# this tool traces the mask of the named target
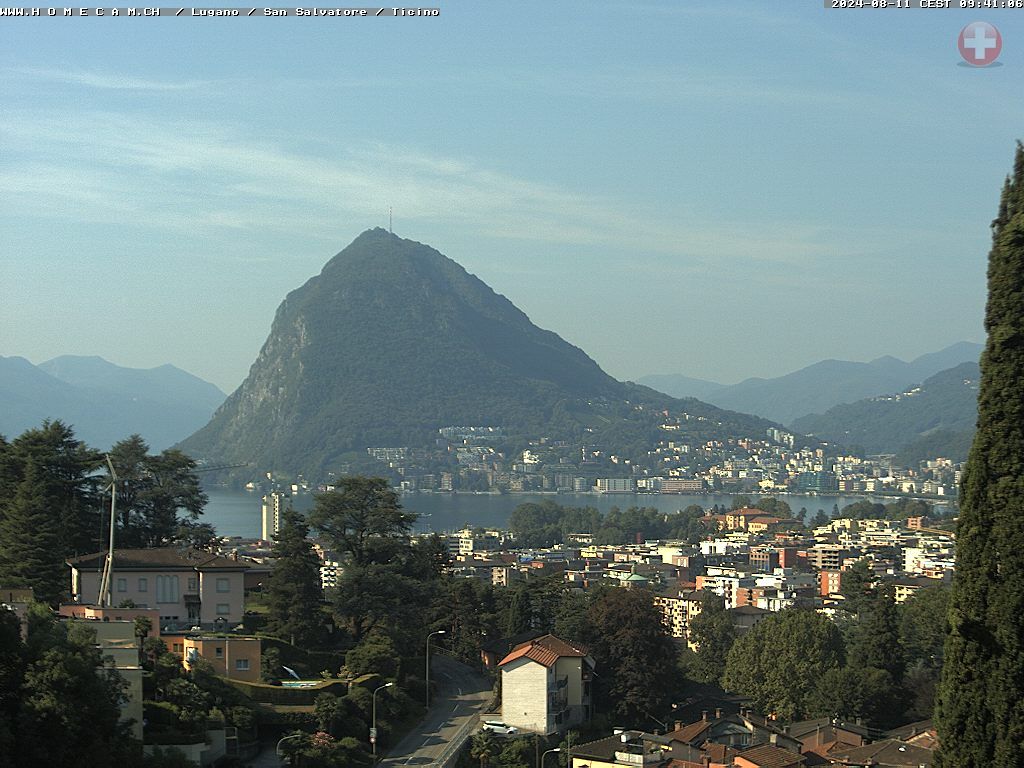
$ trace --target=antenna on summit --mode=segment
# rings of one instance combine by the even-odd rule
[[[393,210],[392,206],[389,206],[389,234],[393,234]]]

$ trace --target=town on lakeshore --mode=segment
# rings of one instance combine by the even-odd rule
[[[650,446],[643,457],[630,459],[593,445],[575,446],[546,438],[529,439],[529,447],[510,457],[495,444],[502,436],[502,427],[470,426],[440,427],[434,449],[406,447],[367,447],[366,454],[377,463],[371,469],[392,478],[400,492],[597,493],[699,494],[706,492],[736,493],[896,494],[955,499],[962,464],[943,457],[921,460],[915,467],[900,467],[892,454],[871,456],[843,455],[827,444],[798,445],[795,434],[772,426],[761,436],[714,439],[702,441],[673,436],[690,416],[684,412],[678,419],[664,418],[659,426],[665,438]],[[268,471],[262,479],[245,482],[247,491],[285,487],[293,494],[332,490],[331,472],[326,480],[312,483],[300,475],[294,482]],[[351,472],[351,465],[344,464],[338,474]],[[695,421],[708,421],[707,417],[694,417]]]

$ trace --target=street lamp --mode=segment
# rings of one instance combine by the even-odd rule
[[[426,639],[426,669],[425,673],[426,687],[426,708],[429,709],[430,701],[430,638],[434,635],[446,634],[446,630],[442,629],[429,633]]]
[[[377,752],[376,744],[377,740],[376,717],[376,694],[381,690],[393,686],[394,682],[388,682],[375,689],[372,694],[372,723],[370,733],[370,739],[372,747],[373,761],[375,765]]]
[[[548,750],[542,753],[539,764],[538,768],[543,768],[545,758],[547,754],[552,753],[556,753],[561,752],[561,748],[556,747]]]
[[[288,740],[292,739],[299,738],[306,734],[300,733],[295,733],[284,737],[279,740],[277,744],[275,749],[275,753],[279,761],[283,759],[280,749],[282,743]],[[293,763],[289,759],[289,764]]]

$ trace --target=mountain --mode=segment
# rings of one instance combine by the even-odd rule
[[[916,387],[889,396],[875,397],[836,406],[821,415],[809,415],[796,420],[792,428],[806,434],[812,434],[818,438],[860,448],[869,453],[896,453],[910,463],[920,457],[941,455],[958,460],[966,459],[977,416],[977,392],[980,370],[977,362],[968,362],[935,374]]]
[[[715,392],[720,390],[725,386],[719,383],[698,378],[694,378],[679,374],[654,374],[638,378],[638,383],[677,398],[691,397],[706,400]]]
[[[137,369],[118,366],[96,356],[61,356],[39,364],[39,368],[57,379],[76,386],[134,398],[158,402],[179,404],[184,407],[212,412],[225,401],[226,395],[216,386],[168,363],[152,369]]]
[[[350,454],[365,456],[367,447],[433,447],[440,427],[465,425],[500,426],[509,435],[547,436],[579,443],[639,446],[656,434],[664,410],[687,411],[695,428],[734,434],[763,434],[767,421],[727,412],[695,400],[676,400],[648,388],[614,380],[580,349],[536,325],[507,299],[431,247],[376,229],[363,233],[327,263],[320,274],[288,294],[276,312],[269,335],[244,382],[215,413],[210,423],[180,446],[198,458],[216,462],[250,461],[263,469],[321,477]]]
[[[904,390],[941,371],[966,362],[978,362],[982,345],[966,342],[960,342],[938,352],[923,355],[908,363],[888,355],[866,363],[835,360],[825,360],[777,378],[751,378],[734,385],[725,386],[704,395],[704,399],[722,408],[753,414],[796,427],[793,420],[804,415],[824,412],[835,405]]]
[[[77,437],[92,446],[103,449],[134,433],[140,433],[155,451],[169,447],[205,423],[225,396],[215,386],[170,365],[147,370],[120,367],[97,357],[69,357],[56,358],[38,366],[21,357],[0,357],[0,433],[11,438],[30,428],[37,427],[46,419],[58,419],[73,426]]]

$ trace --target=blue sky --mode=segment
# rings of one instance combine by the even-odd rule
[[[240,383],[263,343],[278,303],[363,230],[385,224],[392,204],[396,234],[433,245],[511,299],[537,323],[580,346],[619,379],[671,371],[730,383],[751,375],[778,375],[827,357],[867,360],[887,353],[909,358],[963,339],[981,341],[989,226],[1017,138],[1024,138],[1024,11],[830,10],[818,2],[491,3],[444,1],[440,19],[0,19],[0,353],[39,362],[60,354],[97,354],[122,365],[146,367],[172,362],[231,391]],[[998,67],[959,66],[958,30],[976,19],[997,25],[1004,41]]]

